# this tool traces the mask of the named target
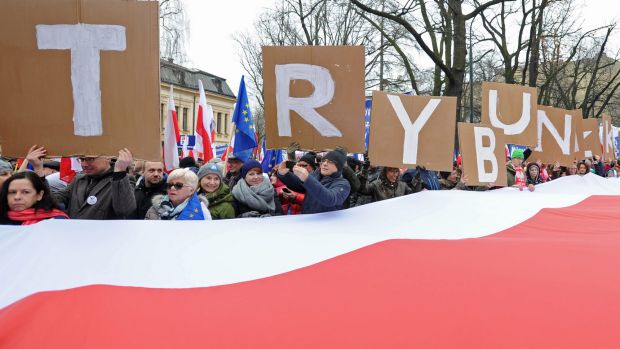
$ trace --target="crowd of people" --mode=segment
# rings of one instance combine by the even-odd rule
[[[362,161],[350,156],[341,148],[319,154],[312,152],[300,153],[295,146],[289,148],[288,158],[266,174],[261,163],[253,159],[244,161],[231,154],[226,161],[213,159],[206,163],[190,158],[181,159],[179,168],[166,174],[163,162],[134,160],[128,148],[120,150],[117,157],[80,157],[82,170],[68,184],[59,179],[59,163],[46,159],[47,152],[44,147],[33,146],[25,157],[31,169],[22,166],[17,171],[10,161],[0,160],[0,224],[29,225],[48,219],[94,219],[201,220],[264,217],[328,212],[393,198],[425,190],[492,190],[496,188],[493,183],[483,186],[470,186],[458,160],[450,172],[431,171],[421,167],[405,170],[393,167],[375,167],[366,159]],[[515,149],[507,159],[506,168],[509,186],[524,190],[534,191],[537,185],[565,176],[593,173],[603,177],[617,177],[620,173],[620,161],[603,161],[597,156],[565,166],[558,164],[544,164],[540,161],[528,161],[532,151]]]

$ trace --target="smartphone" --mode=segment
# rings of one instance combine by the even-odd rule
[[[290,170],[292,170],[296,163],[295,161],[291,161],[287,160],[286,163],[286,168]]]

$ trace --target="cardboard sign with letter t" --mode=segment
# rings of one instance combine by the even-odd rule
[[[294,141],[298,142],[302,149],[324,150],[342,146],[350,152],[363,153],[365,149],[364,84],[365,70],[364,57],[364,46],[295,46],[293,47],[263,47],[263,66],[265,121],[268,148],[284,148]]]
[[[430,170],[451,171],[453,162],[456,112],[456,97],[412,96],[386,93],[374,90],[371,114],[369,149],[369,159],[374,166],[407,167],[423,166]]]
[[[161,158],[159,107],[160,96],[159,63],[158,2],[131,0],[53,0],[2,0],[0,4],[0,93],[2,97],[2,111],[0,115],[0,142],[4,155],[24,156],[32,144],[46,146],[49,156],[92,155],[116,155],[119,149],[129,148],[136,158],[156,160]]]

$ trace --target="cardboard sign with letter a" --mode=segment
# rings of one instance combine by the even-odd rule
[[[581,141],[579,144],[579,151],[576,155],[576,160],[582,160],[587,158],[591,158],[595,155],[602,157],[602,150],[599,135],[599,119],[591,118],[586,119],[580,119],[577,125],[578,132],[576,136],[581,137]]]
[[[158,2],[130,0],[2,0],[0,4],[0,93],[2,97],[2,111],[0,115],[0,143],[5,156],[24,156],[32,144],[45,145],[49,156],[74,155],[116,155],[121,148],[129,148],[136,158],[161,159],[159,108],[159,61]]]
[[[463,168],[463,175],[467,175],[467,185],[472,186],[486,185],[492,183],[496,186],[507,186],[507,180],[505,146],[504,136],[502,130],[492,128],[489,125],[465,123],[461,122],[458,125],[459,139]]]
[[[265,107],[265,123],[267,147],[272,149],[285,148],[295,141],[299,143],[302,149],[324,150],[342,146],[350,152],[364,153],[365,149],[364,91],[365,87],[364,79],[365,75],[364,46],[294,46],[292,47],[263,47],[263,88]]]
[[[536,123],[537,101],[537,88],[518,85],[488,82],[482,82],[482,107],[481,122],[496,128],[503,130],[505,137],[507,143],[524,145],[532,147],[536,145]]]
[[[417,96],[401,95],[374,91],[371,114],[369,149],[369,157],[372,164],[376,166],[405,167],[423,166],[430,170],[451,171],[453,161],[456,112],[456,97]]]
[[[604,161],[611,161],[616,160],[614,141],[618,134],[614,134],[614,132],[610,116],[604,114],[602,118],[602,133],[603,157]]]
[[[559,160],[561,165],[567,166],[573,163],[577,154],[579,147],[577,133],[577,124],[581,114],[575,111],[545,106],[538,106],[537,125],[537,146],[533,151],[528,161],[532,161],[542,160],[543,163],[552,164]]]

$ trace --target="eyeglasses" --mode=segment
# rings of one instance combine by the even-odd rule
[[[99,158],[100,157],[78,157],[78,160],[81,162],[90,162],[95,160]]]
[[[170,189],[175,188],[176,190],[180,190],[184,187],[187,186],[181,183],[167,183],[166,186],[168,190],[172,190]]]

